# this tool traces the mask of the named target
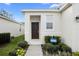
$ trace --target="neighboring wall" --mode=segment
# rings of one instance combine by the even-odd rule
[[[77,40],[77,38],[76,33],[77,35],[76,30],[76,25],[75,18],[74,13],[75,15],[73,6],[70,7],[66,9],[66,10],[62,12],[62,33],[63,35],[62,36],[64,40],[65,43],[71,47],[73,51],[79,51],[78,47],[79,43],[78,44],[79,40]],[[78,31],[78,30],[77,29],[77,31]]]
[[[15,23],[11,21],[5,20],[7,19],[0,18],[0,33],[4,33],[9,32],[11,33],[11,36],[17,36],[23,34],[24,34],[24,25],[21,25],[17,23]],[[21,28],[22,31],[20,33],[20,26]]]
[[[23,33],[25,36],[25,24],[21,24],[21,30],[20,34],[22,35]]]
[[[79,50],[79,22],[76,22],[76,19],[74,19],[75,24],[75,30],[76,28],[75,32],[76,30],[75,36],[76,34],[76,38],[74,42],[76,42],[73,44],[76,44],[75,47],[78,52]],[[73,8],[73,12],[74,18],[77,16],[79,17],[79,3],[76,3],[72,4]],[[78,18],[78,20],[79,20],[79,19]]]

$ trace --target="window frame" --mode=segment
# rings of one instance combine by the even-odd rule
[[[53,23],[51,22],[47,22],[46,25],[46,29],[53,29]]]

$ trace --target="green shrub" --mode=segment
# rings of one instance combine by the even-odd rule
[[[61,36],[45,36],[45,43],[51,43],[55,45],[56,45],[60,43],[61,43]],[[52,42],[50,42],[51,37],[52,38],[54,38],[58,41],[56,43]]]
[[[48,43],[44,44],[44,45],[46,49],[47,49],[54,46],[54,45],[51,44],[51,43]]]
[[[49,55],[50,54],[57,54],[59,50],[60,46],[58,45],[54,45],[50,43],[47,43],[42,46],[43,47],[43,51],[47,51]]]
[[[57,41],[57,44],[61,43],[61,36],[54,36]]]
[[[12,50],[14,51],[9,52],[9,56],[18,56],[16,54],[16,50]]]
[[[11,35],[11,39],[14,39],[16,37],[12,36]]]
[[[18,47],[14,49],[14,50],[9,52],[9,56],[24,56],[29,45],[28,44],[26,41],[22,41],[18,43]]]
[[[67,45],[63,43],[58,44],[60,45],[60,51],[63,51],[72,53],[72,49]]]
[[[54,46],[50,43],[47,43],[43,45],[43,50],[49,52],[47,53],[52,54],[52,50]]]
[[[22,49],[24,48],[18,47],[13,50],[14,51],[9,52],[9,56],[24,56],[26,52],[26,50]]]
[[[28,43],[26,41],[22,41],[17,45],[20,47],[24,49],[28,47]]]
[[[24,56],[26,51],[27,50],[22,49],[24,48],[18,47],[16,50],[16,55],[19,56]]]
[[[51,40],[52,36],[45,36],[45,43],[50,43],[50,38]]]
[[[59,45],[54,45],[50,44],[52,45],[48,48],[48,53],[53,54],[57,54],[59,50]]]

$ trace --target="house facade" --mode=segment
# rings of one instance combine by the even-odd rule
[[[30,44],[37,44],[35,45],[39,44],[43,44],[45,43],[44,40],[45,36],[58,35],[62,37],[64,41],[64,43],[65,43],[71,47],[73,51],[79,51],[79,20],[78,22],[79,14],[79,4],[75,3],[77,4],[73,4],[67,3],[69,4],[65,4],[58,9],[55,10],[51,9],[26,9],[21,11],[24,13],[25,19],[25,40]]]
[[[24,24],[19,23],[15,21],[9,17],[8,18],[8,13],[7,15],[6,10],[5,12],[4,10],[0,12],[0,33],[11,33],[11,36],[15,36],[14,37],[24,34]]]

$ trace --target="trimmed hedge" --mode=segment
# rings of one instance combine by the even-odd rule
[[[61,36],[52,36],[55,37],[57,39],[57,43],[58,45],[61,41]]]
[[[55,38],[57,41],[56,45],[57,43],[58,45],[61,41],[61,36],[45,36],[45,43],[51,43],[50,40],[51,38]],[[54,44],[53,42],[52,44]]]
[[[52,36],[45,36],[45,43],[50,43],[50,38],[51,40]]]
[[[62,43],[58,45],[54,45],[50,43],[46,43],[46,44],[42,45],[43,52],[46,55],[46,54],[49,54],[49,55],[61,55],[61,56],[64,56],[65,55],[66,56],[66,55],[71,56],[72,55],[72,49],[67,45],[63,43]],[[65,53],[65,54],[62,53]],[[47,53],[46,53],[47,52]],[[66,55],[65,55],[66,54]]]
[[[18,46],[24,49],[28,47],[28,43],[26,41],[22,41],[18,43]]]
[[[67,45],[63,43],[60,43],[59,46],[60,46],[60,50],[63,51],[72,53],[72,49]]]
[[[0,33],[0,44],[2,44],[10,42],[11,38],[10,37],[10,33]]]

